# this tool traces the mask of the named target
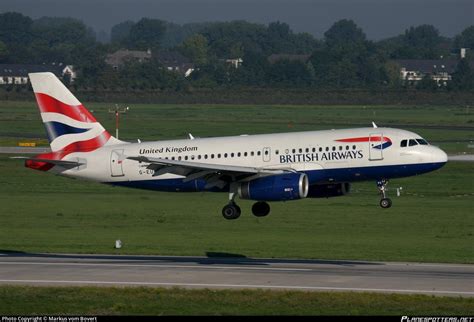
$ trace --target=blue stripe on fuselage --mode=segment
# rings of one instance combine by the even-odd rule
[[[379,166],[351,168],[328,169],[308,171],[304,171],[308,175],[309,185],[339,182],[348,182],[376,180],[396,178],[413,176],[433,171],[438,169],[445,165],[445,161],[440,163],[411,164],[403,165]],[[214,187],[210,189],[205,189],[206,181],[202,179],[195,180],[183,183],[183,179],[155,179],[153,180],[123,181],[121,182],[105,182],[112,185],[152,190],[174,192],[185,192],[212,191],[216,192],[229,190],[228,185],[221,189]]]

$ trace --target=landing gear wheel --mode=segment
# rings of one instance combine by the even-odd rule
[[[223,207],[222,212],[223,217],[226,219],[231,220],[236,219],[240,217],[241,211],[240,207],[235,204],[231,203]]]
[[[263,217],[268,215],[270,211],[270,206],[265,202],[256,202],[252,207],[252,213],[257,217]]]
[[[380,200],[380,206],[385,209],[390,208],[392,206],[392,202],[391,199],[387,198],[384,198]]]

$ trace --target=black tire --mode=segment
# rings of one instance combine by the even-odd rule
[[[387,209],[391,207],[392,206],[392,202],[391,199],[387,198],[384,198],[380,200],[380,206],[385,209]]]
[[[240,217],[241,211],[240,207],[234,204],[229,204],[225,206],[224,206],[222,210],[222,214],[225,219],[231,220],[236,219]]]
[[[252,212],[254,216],[258,217],[262,217],[267,216],[270,212],[270,207],[268,203],[264,202],[256,202],[252,207]]]

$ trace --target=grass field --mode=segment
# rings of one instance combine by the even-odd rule
[[[166,255],[204,255],[217,252],[253,257],[277,257],[474,263],[474,186],[474,164],[452,162],[440,170],[420,177],[392,180],[391,187],[403,186],[402,197],[396,198],[392,189],[394,207],[383,211],[378,205],[379,196],[374,183],[357,183],[351,195],[342,198],[305,200],[283,203],[272,203],[272,213],[266,218],[255,218],[250,213],[251,201],[238,201],[244,213],[237,221],[227,221],[219,214],[227,199],[226,194],[205,193],[185,194],[162,193],[110,187],[53,176],[24,168],[21,162],[0,155],[0,249],[13,251],[38,252],[159,254]],[[292,131],[368,125],[374,119],[380,126],[392,124],[416,131],[452,153],[469,152],[474,128],[472,112],[463,107],[344,106],[334,107],[308,106],[173,106],[131,105],[131,112],[123,117],[122,138],[147,140],[185,137],[188,132],[201,136]],[[41,139],[45,134],[34,103],[0,102],[0,143],[11,144],[26,137]],[[105,104],[87,104],[112,134],[114,121]],[[115,239],[121,239],[124,247],[119,251],[113,249]]]
[[[26,311],[30,315],[124,315],[288,315],[384,315],[467,316],[474,314],[474,298],[439,297],[420,295],[378,294],[366,293],[275,291],[251,290],[201,290],[138,288],[70,287],[33,287],[7,286],[0,288],[0,313],[4,315],[23,315]]]
[[[281,132],[370,126],[373,120],[380,126],[401,127],[418,133],[450,153],[474,152],[474,114],[471,108],[460,106],[301,106],[203,105],[150,105],[138,104],[131,105],[129,113],[121,115],[121,139],[133,141],[137,139],[146,140],[157,140],[175,138],[187,138],[187,133],[191,132],[195,136],[200,137]],[[17,145],[19,141],[31,139],[47,146],[45,133],[35,102],[20,102],[0,101],[0,146]],[[113,114],[108,113],[108,109],[115,107],[111,104],[86,103],[86,105],[110,133],[115,133],[115,119]]]

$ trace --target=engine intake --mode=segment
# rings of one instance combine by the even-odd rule
[[[240,184],[238,188],[238,193],[240,198],[261,201],[281,201],[299,199],[307,197],[309,184],[307,175],[303,173],[287,173],[289,174],[274,175],[260,178]]]
[[[349,193],[351,188],[351,183],[334,183],[336,184],[313,185],[309,186],[309,189],[307,197],[310,198],[325,198],[341,196],[345,195]]]

